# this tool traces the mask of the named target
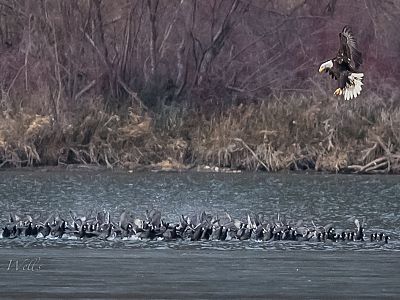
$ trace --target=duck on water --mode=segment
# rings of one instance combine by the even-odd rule
[[[8,220],[2,227],[1,237],[10,239],[27,236],[39,238],[53,237],[54,238],[73,237],[81,239],[88,238],[107,239],[116,238],[127,239],[131,238],[144,239],[161,239],[165,241],[183,239],[194,241],[209,240],[237,240],[241,241],[248,240],[256,240],[268,242],[273,241],[324,242],[366,241],[388,243],[391,237],[382,232],[370,232],[370,238],[366,239],[364,225],[356,218],[354,222],[356,227],[352,230],[336,232],[331,223],[325,226],[317,226],[313,223],[307,226],[301,220],[297,222],[283,220],[278,214],[277,219],[267,220],[261,212],[252,216],[247,215],[247,220],[243,221],[239,219],[232,218],[230,214],[226,213],[222,216],[208,214],[204,211],[190,217],[181,215],[178,223],[173,224],[166,221],[159,210],[153,209],[145,212],[145,217],[141,219],[126,211],[122,212],[117,222],[113,221],[109,212],[98,212],[94,215],[80,216],[70,210],[69,218],[65,218],[52,214],[44,221],[37,220],[29,215],[22,217],[10,213]]]

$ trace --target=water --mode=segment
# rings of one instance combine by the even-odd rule
[[[9,211],[40,216],[44,219],[53,211],[67,217],[70,209],[83,214],[91,211],[106,210],[112,211],[115,220],[124,209],[141,218],[147,208],[158,208],[169,222],[177,222],[180,214],[190,215],[203,210],[209,213],[221,215],[228,211],[232,216],[245,220],[248,213],[264,212],[267,217],[276,218],[277,214],[286,219],[303,220],[305,224],[325,225],[332,222],[337,231],[354,229],[354,218],[365,219],[367,236],[372,231],[383,231],[392,237],[388,244],[364,242],[315,243],[278,241],[274,242],[239,241],[215,242],[114,240],[37,239],[33,238],[0,239],[0,285],[1,297],[58,298],[107,298],[114,297],[137,298],[273,298],[277,297],[319,299],[328,297],[363,298],[398,298],[400,294],[400,202],[400,181],[398,176],[371,176],[244,173],[238,174],[192,173],[144,173],[130,174],[122,172],[68,172],[35,170],[31,171],[0,171],[0,223],[5,224]],[[20,270],[24,262],[38,262],[29,270]],[[20,268],[16,270],[16,260]]]

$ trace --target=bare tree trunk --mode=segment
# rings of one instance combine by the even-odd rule
[[[185,37],[188,35],[184,34],[182,36],[182,40],[177,51],[177,71],[178,71],[176,79],[177,88],[175,91],[175,98],[177,98],[180,96],[186,85],[187,79],[188,57],[188,53],[186,48],[185,46],[187,38]]]
[[[156,46],[157,38],[157,31],[156,22],[157,10],[159,2],[159,0],[147,0],[149,13],[150,27],[150,40],[149,44],[150,54],[150,78],[153,79],[156,72],[157,62]]]
[[[220,52],[223,47],[225,40],[231,29],[231,17],[238,7],[239,3],[239,0],[234,0],[229,11],[215,35],[212,38],[212,42],[210,46],[204,51],[200,60],[200,63],[195,82],[199,86],[208,72],[212,62],[215,58]]]
[[[166,43],[171,33],[173,27],[177,20],[180,9],[184,1],[185,0],[179,0],[179,3],[176,8],[174,12],[173,18],[171,20],[165,31],[164,36],[159,48],[160,57],[161,59],[164,57],[166,49]]]
[[[101,49],[105,58],[107,62],[108,60],[108,50],[105,43],[104,32],[102,16],[101,9],[101,4],[102,0],[94,0],[94,2],[96,9],[96,32],[95,39],[96,43]]]
[[[45,18],[48,26],[50,27],[52,35],[54,46],[54,73],[58,88],[57,87],[56,97],[53,92],[54,88],[50,82],[48,83],[50,98],[53,102],[54,116],[56,123],[60,122],[60,104],[63,86],[61,79],[60,61],[59,60],[57,37],[56,30],[56,26],[54,20],[51,19],[48,10],[46,1],[44,3],[44,8]]]

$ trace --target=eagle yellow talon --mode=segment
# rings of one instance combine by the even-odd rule
[[[334,95],[339,96],[343,94],[343,90],[341,88],[337,88],[334,93]]]

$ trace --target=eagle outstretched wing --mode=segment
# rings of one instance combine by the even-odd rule
[[[340,39],[340,46],[339,50],[338,57],[340,57],[345,61],[355,70],[357,70],[362,63],[362,56],[361,52],[357,49],[357,43],[349,27],[345,26],[342,31],[339,35]]]

